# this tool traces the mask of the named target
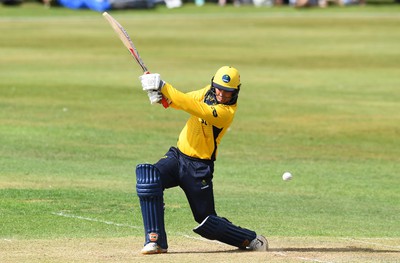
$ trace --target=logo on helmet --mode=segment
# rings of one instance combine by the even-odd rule
[[[224,81],[222,82],[229,83],[231,79],[229,75],[223,75],[222,80]]]

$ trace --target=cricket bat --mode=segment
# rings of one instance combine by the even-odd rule
[[[138,52],[130,37],[127,32],[118,21],[109,14],[106,11],[102,14],[112,27],[124,45],[129,51],[132,56],[138,64],[142,69],[144,74],[148,74],[150,73],[145,65]],[[163,95],[161,102],[161,103],[164,107],[165,108],[169,108],[169,104]]]

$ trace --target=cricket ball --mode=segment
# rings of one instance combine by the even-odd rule
[[[292,179],[292,174],[289,172],[285,172],[284,174],[283,172],[282,179],[285,181],[287,181]]]

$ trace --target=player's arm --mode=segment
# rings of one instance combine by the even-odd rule
[[[162,93],[162,95],[166,97],[172,107],[176,109],[180,109],[200,118],[217,127],[223,127],[231,122],[234,114],[232,107],[225,107],[222,105],[216,105],[210,106],[198,99],[203,95],[196,92],[204,92],[204,90],[192,92],[188,94],[181,92],[174,88],[169,84],[162,81],[159,73],[153,73],[151,74],[145,74],[140,77],[140,80],[143,88],[149,95],[150,100],[152,104],[161,98],[160,96],[154,100],[150,97],[150,93]]]
[[[162,94],[170,101],[173,108],[183,110],[206,121],[207,122],[217,127],[223,127],[227,124],[231,122],[234,113],[231,107],[227,107],[223,105],[208,105],[202,101],[197,98],[202,97],[205,91],[201,90],[193,92],[186,94],[176,89],[169,84],[165,83],[161,90]]]
[[[202,99],[204,95],[204,91],[202,90],[197,90],[195,91],[191,91],[186,93],[180,92],[180,93],[184,94],[189,97],[190,97],[195,100],[200,101],[202,101]],[[178,110],[183,110],[175,103],[174,103],[169,99],[167,100],[170,102],[171,107]],[[161,91],[160,90],[161,95],[163,95],[166,99],[167,97],[161,93]]]

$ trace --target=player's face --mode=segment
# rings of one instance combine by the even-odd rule
[[[217,98],[218,103],[223,104],[227,103],[231,100],[233,93],[234,92],[226,91],[221,89],[215,88],[216,100]]]

